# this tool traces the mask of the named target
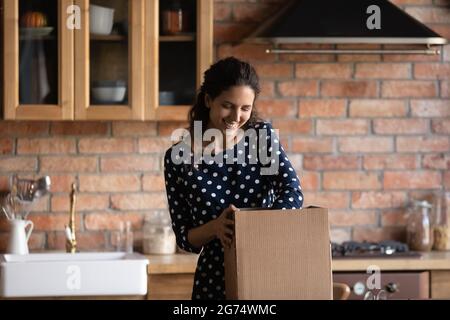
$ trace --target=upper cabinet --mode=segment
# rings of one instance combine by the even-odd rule
[[[209,67],[213,59],[213,0],[45,0],[4,0],[4,119],[12,120],[185,120],[190,105],[194,102],[196,90],[200,84],[203,72]]]

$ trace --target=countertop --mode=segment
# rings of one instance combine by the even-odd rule
[[[423,253],[422,257],[418,258],[407,258],[357,259],[334,259],[332,262],[333,271],[339,272],[354,271],[361,271],[366,272],[368,266],[373,265],[379,266],[382,271],[419,270],[450,270],[450,251],[445,252],[435,252]],[[148,255],[149,263],[148,270],[149,274],[167,274],[194,273],[195,271],[198,255],[194,254],[176,254],[172,255]]]

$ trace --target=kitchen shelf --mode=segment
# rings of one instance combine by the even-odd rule
[[[159,39],[162,42],[182,42],[195,41],[196,39],[196,35],[194,34],[185,34],[187,35],[183,35],[165,36],[160,36]]]
[[[126,41],[128,38],[126,36],[120,35],[91,35],[90,38],[93,41]]]

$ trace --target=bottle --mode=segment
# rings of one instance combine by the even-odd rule
[[[129,253],[133,253],[134,234],[131,228],[131,223],[132,222],[128,221],[126,223],[125,243],[125,252]]]
[[[443,251],[450,250],[450,228],[448,222],[448,207],[446,204],[448,203],[447,199],[450,199],[450,193],[442,194],[437,193],[434,197],[433,209],[435,220],[433,228],[434,234],[434,243],[433,248],[434,250]]]
[[[416,251],[424,251],[422,252],[430,251],[433,245],[433,238],[434,238],[432,225],[430,215],[430,211],[432,206],[429,202],[424,200],[425,201],[415,201],[410,209],[407,225],[407,242],[411,250]]]
[[[175,35],[183,33],[188,31],[189,27],[189,14],[187,10],[181,5],[181,1],[174,0],[167,5],[162,12],[162,33],[166,35]]]

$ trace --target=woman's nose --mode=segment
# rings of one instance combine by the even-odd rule
[[[236,122],[239,122],[240,114],[240,112],[238,111],[233,111],[233,113],[231,115],[231,119]]]

